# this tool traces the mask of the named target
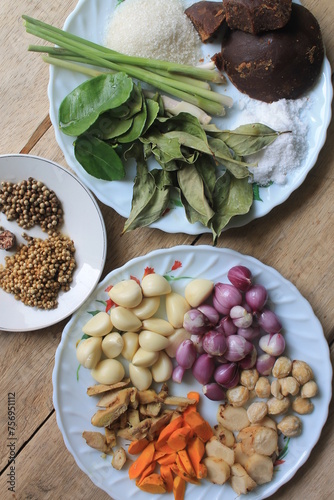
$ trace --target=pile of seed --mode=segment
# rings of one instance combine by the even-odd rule
[[[68,291],[73,278],[73,274],[76,264],[74,256],[75,250],[73,241],[69,238],[57,232],[53,232],[47,239],[31,238],[26,245],[23,244],[18,247],[18,251],[14,255],[5,257],[5,266],[0,271],[0,286],[5,292],[14,294],[16,299],[22,301],[25,305],[35,307],[42,309],[52,309],[58,306],[58,295],[60,291]]]
[[[0,209],[6,216],[9,221],[16,220],[19,226],[24,229],[28,229],[39,224],[43,231],[51,233],[63,222],[63,211],[60,202],[55,193],[41,182],[31,177],[18,183],[13,183],[4,181],[1,183],[0,196]]]

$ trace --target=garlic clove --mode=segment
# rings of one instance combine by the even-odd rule
[[[109,296],[115,304],[125,307],[133,308],[139,305],[142,299],[142,291],[140,286],[133,278],[128,280],[124,280],[119,282],[111,288],[108,292]]]
[[[111,318],[108,313],[101,311],[95,315],[83,326],[82,331],[87,335],[97,337],[102,337],[106,335],[112,331],[113,325]]]

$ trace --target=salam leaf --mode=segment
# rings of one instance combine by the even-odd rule
[[[250,166],[255,166],[257,165],[247,163],[237,158],[233,158],[231,153],[229,149],[226,145],[221,139],[217,138],[210,138],[209,141],[209,145],[211,149],[216,160],[220,163],[227,169],[237,178],[247,178],[251,175],[247,167]]]
[[[113,147],[107,143],[93,136],[87,135],[82,135],[74,142],[74,153],[77,160],[89,174],[99,179],[110,181],[117,180],[122,180],[125,176],[125,172],[123,164],[121,160]]]
[[[248,156],[257,152],[273,143],[280,133],[263,124],[257,123],[252,123],[254,124],[243,125],[232,131],[223,131],[219,134],[219,138],[225,142],[237,155],[244,156]]]
[[[210,226],[212,230],[215,244],[222,230],[234,216],[248,213],[253,203],[253,193],[252,184],[248,182],[248,178],[237,179],[227,171],[222,176],[217,179],[213,195],[214,216],[210,222]]]
[[[78,136],[85,132],[97,119],[100,114],[106,111],[120,106],[129,99],[133,86],[133,81],[125,73],[121,73],[113,74],[105,74],[84,82],[66,96],[60,105],[59,112],[59,128],[66,134],[72,136]]]

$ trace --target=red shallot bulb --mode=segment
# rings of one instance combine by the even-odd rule
[[[258,337],[260,334],[260,328],[257,326],[250,326],[246,328],[238,328],[237,330],[237,334],[245,338],[246,340],[251,341]]]
[[[204,334],[209,329],[211,325],[209,320],[207,316],[200,311],[196,309],[191,309],[184,315],[183,326],[189,333],[194,334]]]
[[[232,307],[230,311],[230,317],[235,325],[239,328],[247,328],[252,325],[253,319],[252,314],[248,312],[245,308],[240,305],[239,305]]]
[[[214,326],[218,324],[220,316],[218,311],[212,306],[208,304],[201,304],[197,309],[206,316],[209,320],[212,326]]]
[[[203,348],[209,355],[214,356],[221,356],[225,353],[227,346],[226,339],[224,335],[214,330],[211,330],[203,336],[203,340],[202,344]]]
[[[202,354],[197,358],[192,367],[192,373],[196,380],[203,385],[209,383],[215,368],[214,358],[206,354]]]
[[[254,345],[253,348],[252,352],[245,357],[245,358],[238,362],[239,367],[242,369],[250,369],[254,367],[256,363],[257,359],[257,351]]]
[[[215,381],[219,384],[226,388],[234,387],[238,384],[239,380],[239,371],[237,363],[228,363],[217,366],[215,370],[213,376]]]
[[[226,336],[234,335],[237,331],[237,327],[229,316],[225,316],[223,317],[222,317],[215,329],[216,330]]]
[[[178,365],[174,368],[172,375],[172,380],[176,383],[181,383],[185,372],[186,370],[182,367]]]
[[[228,315],[231,308],[236,305],[240,305],[242,302],[242,294],[235,286],[228,284],[221,283],[217,283],[214,288],[213,295],[213,305],[217,311],[224,315]]]
[[[175,357],[177,362],[182,368],[187,369],[191,368],[197,356],[197,352],[193,343],[190,339],[189,339],[182,341],[178,348],[177,348]]]
[[[209,399],[213,401],[222,401],[226,399],[226,395],[224,389],[218,384],[214,382],[207,384],[202,387],[203,394]]]
[[[276,358],[275,357],[268,354],[264,354],[257,357],[256,366],[256,368],[260,375],[266,376],[270,375],[274,364],[276,360]]]
[[[259,346],[264,352],[273,356],[280,356],[284,352],[285,348],[285,341],[284,336],[279,333],[274,334],[268,334],[261,337],[259,341]]]
[[[202,346],[203,340],[203,335],[191,335],[191,337],[190,339],[193,343],[196,350],[198,354],[202,354],[204,353],[203,344]]]
[[[238,289],[243,292],[245,292],[251,287],[252,283],[251,277],[252,278],[251,272],[246,266],[238,265],[240,266],[235,266],[231,268],[228,272],[227,276],[230,282]]]
[[[224,354],[224,356],[228,361],[235,362],[242,360],[245,357],[253,350],[253,344],[245,339],[241,336],[237,335],[232,335],[226,338],[227,348]]]
[[[263,330],[267,333],[271,333],[272,334],[280,332],[282,328],[282,327],[281,323],[276,314],[272,311],[268,309],[264,309],[260,314],[258,317],[258,323]]]
[[[268,293],[266,289],[263,285],[259,284],[254,284],[245,294],[245,300],[247,304],[251,307],[252,311],[261,311],[266,303],[268,298]]]

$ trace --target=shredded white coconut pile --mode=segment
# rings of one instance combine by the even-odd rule
[[[108,27],[105,43],[107,47],[124,54],[136,56],[170,61],[185,64],[198,65],[201,58],[201,41],[189,18],[185,14],[180,0],[126,0],[115,8]]]
[[[309,101],[306,97],[295,100],[289,100],[283,99],[269,104],[250,99],[246,100],[242,103],[243,110],[236,126],[249,123],[262,123],[270,127],[276,131],[291,131],[292,133],[281,135],[269,146],[257,154],[249,156],[246,161],[258,164],[256,168],[250,169],[254,175],[254,181],[261,185],[267,185],[271,182],[281,184],[285,183],[287,174],[301,166],[303,161],[306,156],[308,146],[307,142],[308,124],[303,121],[301,116],[303,111],[307,108]]]

